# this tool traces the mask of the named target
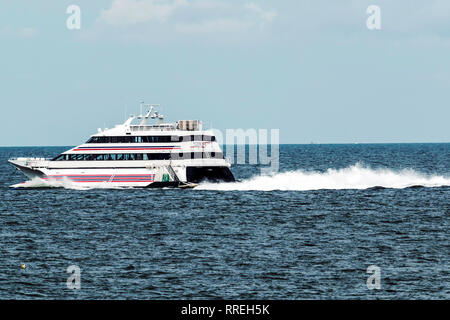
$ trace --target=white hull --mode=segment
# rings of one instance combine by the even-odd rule
[[[81,162],[66,162],[67,168],[55,168],[59,163],[42,159],[20,158],[8,160],[29,179],[40,179],[44,184],[47,183],[52,186],[72,184],[83,186],[94,187],[98,186],[103,188],[130,187],[136,188],[157,187],[185,185],[193,181],[188,181],[186,171],[186,165],[173,166],[169,161],[148,162],[136,163],[136,161],[130,162],[129,165],[134,167],[123,167],[128,164],[121,162],[122,167],[96,167],[90,168],[85,166],[93,166],[99,164],[82,162],[83,168],[73,168],[81,165]],[[211,163],[205,167],[214,170],[228,170],[228,166],[223,167],[219,166],[215,166]],[[202,168],[205,166],[205,161],[196,163],[191,160],[190,165]]]

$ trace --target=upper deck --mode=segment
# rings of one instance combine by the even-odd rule
[[[130,124],[130,131],[133,132],[157,131],[202,131],[203,127],[201,120],[180,120],[175,123],[162,123],[150,125],[145,124],[133,125]]]
[[[163,123],[164,116],[157,111],[154,110],[161,105],[150,104],[150,105],[141,104],[141,114],[137,116],[132,115],[122,124],[117,125],[110,129],[107,128],[103,129],[99,128],[97,134],[92,135],[92,137],[105,136],[113,136],[141,134],[147,132],[150,134],[154,134],[155,132],[159,132],[163,135],[176,133],[183,136],[185,132],[194,133],[196,132],[201,134],[203,130],[203,123],[199,120],[180,120],[174,123]],[[142,113],[142,108],[149,107],[149,111],[144,115]],[[157,123],[151,124],[147,124],[148,119],[153,119],[157,121]],[[140,120],[140,122],[136,124],[136,120]]]

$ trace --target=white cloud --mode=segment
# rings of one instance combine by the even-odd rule
[[[223,32],[238,32],[242,30],[246,30],[252,26],[249,22],[241,21],[234,19],[216,19],[214,20],[208,20],[197,23],[182,24],[182,23],[175,25],[175,30],[183,33],[192,34],[201,34]]]
[[[160,22],[165,22],[170,15],[176,10],[189,5],[187,0],[176,0],[171,2],[158,0],[145,0],[141,1],[133,0],[114,0],[110,9],[102,11],[100,19],[111,25],[120,26],[132,25],[156,20]]]
[[[37,35],[37,29],[33,28],[26,27],[18,30],[17,33],[20,37],[32,37],[36,35]]]
[[[271,23],[276,17],[276,13],[273,11],[267,11],[263,10],[260,6],[254,3],[247,3],[245,7],[249,10],[253,12],[258,14],[263,21]]]
[[[223,0],[114,0],[110,8],[102,11],[98,22],[106,26],[133,30],[133,34],[139,31],[144,34],[150,29],[158,28],[159,31],[163,31],[167,37],[169,33],[192,34],[225,33],[234,33],[259,29],[273,22],[276,17],[276,12],[262,9],[259,5],[253,3],[241,4]]]

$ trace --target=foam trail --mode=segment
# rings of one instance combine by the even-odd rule
[[[365,189],[374,187],[397,188],[404,188],[414,186],[435,187],[446,186],[450,186],[450,177],[440,176],[435,175],[431,176],[420,173],[410,169],[406,169],[397,171],[390,169],[373,169],[356,164],[347,168],[339,169],[329,169],[325,172],[310,172],[301,170],[279,173],[268,176],[256,176],[240,182],[230,183],[205,183],[200,185],[194,189],[205,190],[239,190],[243,191],[250,190],[258,190],[262,191],[281,190],[304,191],[309,190],[332,189],[336,190],[343,189]]]

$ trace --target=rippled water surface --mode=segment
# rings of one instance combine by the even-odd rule
[[[51,157],[67,149],[58,147],[20,148],[0,148],[0,184],[1,192],[0,215],[0,298],[31,299],[35,298],[90,299],[120,298],[151,299],[223,298],[228,299],[344,299],[375,298],[414,299],[450,298],[449,280],[450,144],[394,144],[386,145],[280,145],[280,172],[269,176],[261,176],[260,167],[253,165],[234,165],[232,170],[239,182],[231,184],[202,184],[195,190],[111,189],[95,189],[79,190],[70,188],[34,189],[14,189],[9,187],[26,179],[5,161],[15,156]],[[67,268],[70,264],[81,267],[81,290],[70,290],[66,288]],[[366,269],[370,264],[381,267],[381,290],[368,290]],[[25,269],[20,268],[21,263],[27,264]]]

